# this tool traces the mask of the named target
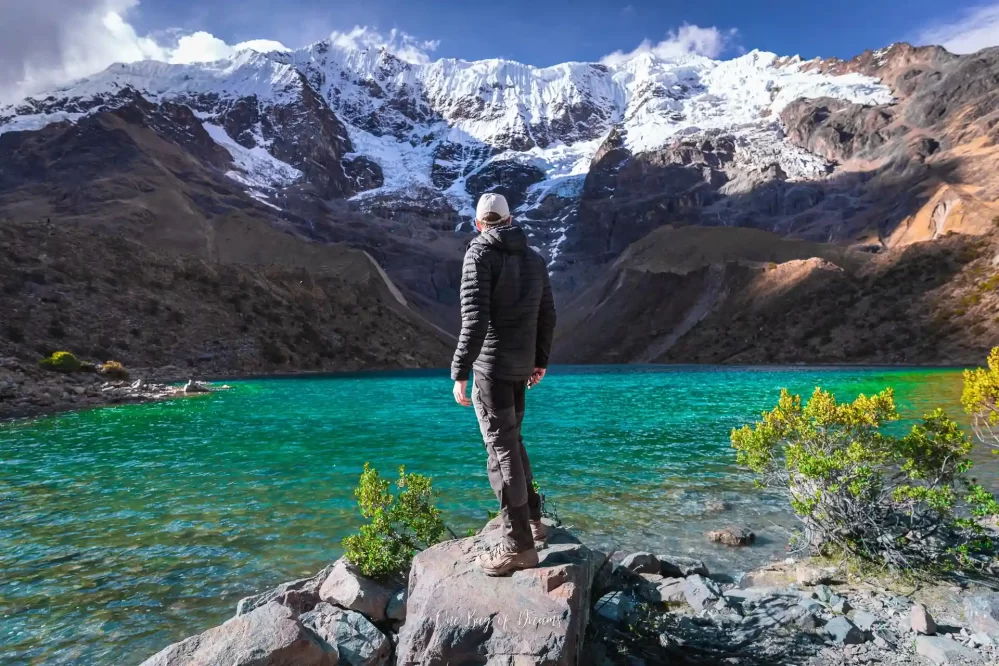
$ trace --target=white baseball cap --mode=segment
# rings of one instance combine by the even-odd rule
[[[511,216],[507,200],[503,195],[495,193],[486,193],[481,196],[478,202],[476,210],[476,219],[481,222],[488,213],[494,213],[500,216],[499,222],[503,222],[508,221]],[[495,222],[490,224],[497,224]]]

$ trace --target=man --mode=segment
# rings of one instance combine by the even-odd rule
[[[544,539],[547,531],[541,521],[540,497],[534,489],[530,465],[521,435],[526,389],[540,382],[546,373],[556,319],[551,287],[544,259],[529,246],[524,230],[514,225],[505,197],[489,192],[480,198],[476,212],[476,226],[480,233],[469,245],[464,259],[461,289],[462,328],[452,365],[453,395],[461,406],[474,405],[488,455],[487,468],[490,483],[501,505],[501,539],[495,548],[479,557],[478,563],[487,575],[498,576],[538,565],[538,554],[533,543]],[[466,393],[469,376],[474,367],[474,382],[471,401]]]

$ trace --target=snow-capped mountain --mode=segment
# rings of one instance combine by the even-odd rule
[[[499,59],[474,62],[446,59],[420,65],[404,62],[383,50],[355,50],[320,42],[296,51],[263,53],[248,50],[214,63],[171,65],[152,61],[114,65],[98,75],[0,109],[0,133],[36,129],[58,121],[72,121],[126,102],[137,94],[153,104],[167,101],[192,107],[211,137],[233,156],[230,177],[242,183],[250,194],[271,206],[282,207],[280,193],[291,186],[311,185],[324,198],[353,197],[358,203],[396,201],[412,205],[431,200],[469,218],[477,194],[490,189],[504,191],[536,234],[539,247],[555,259],[574,219],[586,176],[612,134],[617,148],[631,155],[650,153],[686,137],[727,135],[733,139],[734,160],[749,171],[777,168],[791,181],[818,178],[830,169],[826,160],[785,140],[779,114],[796,99],[827,97],[865,105],[891,103],[892,93],[875,78],[855,73],[827,74],[803,62],[757,51],[724,62],[693,55],[666,61],[645,54],[617,66],[571,62],[543,69]]]

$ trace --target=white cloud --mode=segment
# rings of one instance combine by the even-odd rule
[[[201,31],[179,37],[176,47],[169,51],[168,61],[177,64],[184,64],[196,62],[209,62],[225,58],[241,50],[250,49],[262,52],[277,51],[290,51],[287,47],[280,43],[272,40],[253,40],[231,45],[207,32]]]
[[[260,51],[289,50],[280,43],[270,40],[252,40],[231,46],[205,31],[176,37],[176,31],[169,31],[175,38],[168,44],[151,36],[140,36],[126,18],[138,5],[140,0],[14,0],[3,7],[3,19],[0,23],[0,102],[15,100],[100,71],[117,62],[131,62],[150,59],[176,63],[218,60],[246,47]]]
[[[964,12],[962,16],[951,22],[925,27],[914,41],[921,44],[934,44],[941,45],[951,52],[962,54],[973,53],[987,47],[999,45],[999,2],[972,8]]]
[[[384,49],[404,61],[419,64],[429,62],[431,53],[436,50],[439,45],[439,40],[420,40],[400,30],[392,29],[387,35],[369,27],[356,26],[348,32],[335,31],[330,35],[330,39],[333,44],[338,46],[363,50],[372,49]]]
[[[737,29],[723,30],[713,26],[706,28],[685,23],[676,31],[670,31],[664,41],[654,43],[646,39],[635,49],[626,53],[620,50],[603,57],[600,62],[608,66],[618,65],[644,54],[650,54],[662,59],[673,59],[685,55],[694,54],[714,58],[720,57],[732,43],[738,33]]]

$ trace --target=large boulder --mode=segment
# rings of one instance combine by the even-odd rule
[[[982,592],[966,597],[964,604],[964,612],[972,631],[988,634],[994,638],[999,639],[999,593],[993,592]]]
[[[485,530],[477,536],[439,544],[422,552],[414,559],[409,581],[406,623],[401,630],[397,652],[397,666],[444,666],[448,664],[530,664],[538,666],[569,666],[579,661],[591,603],[591,586],[604,558],[589,549],[563,529],[552,529],[546,548],[540,551],[540,562],[536,568],[519,571],[508,577],[490,578],[474,563],[478,554],[497,542],[495,530]]]
[[[622,560],[621,566],[628,570],[638,574],[659,574],[662,568],[662,564],[657,556],[653,554],[645,552],[637,552],[627,556]]]
[[[686,578],[684,582],[684,596],[688,604],[697,611],[701,611],[710,603],[718,600],[721,596],[721,591],[715,582],[698,574],[695,574]]]
[[[668,555],[658,555],[662,565],[661,574],[668,578],[682,578],[688,576],[694,575],[709,576],[709,570],[702,561],[692,558],[682,556]]]
[[[299,579],[284,583],[266,592],[241,599],[238,603],[236,611],[237,616],[243,615],[270,602],[275,601],[291,608],[298,614],[312,610],[319,601],[319,590],[332,571],[334,565],[329,565],[312,577]]]
[[[927,658],[933,664],[941,666],[983,664],[985,659],[982,654],[954,640],[945,637],[929,636],[917,636],[915,645],[917,654]]]
[[[386,608],[392,596],[392,591],[378,582],[365,577],[353,566],[342,558],[335,562],[329,575],[319,590],[319,596],[322,601],[361,613],[374,621],[386,620]]]
[[[388,663],[391,652],[391,641],[360,613],[339,608],[323,602],[312,611],[301,616],[301,622],[329,645],[334,646],[339,654],[341,666],[383,666]]]
[[[235,617],[219,626],[170,646],[143,662],[141,666],[335,666],[338,662],[338,654],[335,649],[319,640],[304,627],[292,610],[275,602],[271,602],[244,615]]]
[[[709,531],[706,535],[709,541],[720,543],[732,547],[739,547],[751,545],[755,542],[755,534],[746,527],[729,526],[718,530]]]

